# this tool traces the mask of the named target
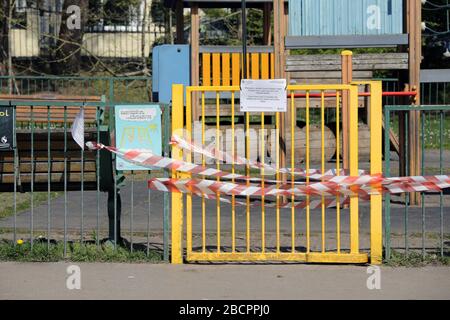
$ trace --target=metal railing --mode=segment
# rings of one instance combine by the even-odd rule
[[[183,263],[184,209],[186,210],[186,261],[296,261],[330,263],[364,263],[369,261],[367,251],[361,247],[359,205],[359,197],[351,196],[349,200],[350,211],[341,210],[340,199],[336,199],[336,209],[325,209],[325,197],[315,199],[323,204],[314,211],[310,205],[310,196],[306,195],[306,204],[304,210],[296,207],[298,198],[289,196],[260,196],[251,199],[246,193],[239,195],[215,193],[215,201],[208,202],[203,195],[198,200],[189,192],[185,198],[182,194],[172,193],[172,263]],[[176,84],[173,88],[173,104],[172,133],[177,134],[178,130],[185,128],[189,139],[200,145],[205,145],[206,131],[205,115],[206,109],[205,97],[208,92],[215,94],[215,123],[209,128],[216,131],[215,148],[228,151],[232,158],[237,156],[251,159],[250,149],[256,148],[261,156],[260,161],[262,168],[254,174],[262,180],[259,184],[263,188],[270,183],[278,187],[281,182],[280,168],[284,166],[310,171],[312,162],[312,133],[310,129],[309,114],[311,102],[310,94],[320,94],[321,123],[318,136],[316,136],[319,170],[334,168],[340,173],[339,122],[340,110],[344,108],[340,98],[347,93],[350,103],[346,114],[342,110],[343,118],[348,120],[341,130],[349,132],[349,163],[350,175],[358,175],[358,86],[353,85],[291,85],[287,87],[289,97],[288,112],[293,115],[297,108],[296,94],[305,94],[303,101],[306,105],[306,133],[302,139],[296,127],[295,117],[291,117],[286,126],[286,147],[280,145],[282,113],[257,113],[260,122],[257,126],[264,132],[254,140],[250,140],[250,113],[245,113],[245,122],[240,136],[234,120],[237,113],[236,94],[240,90],[238,86],[186,87],[186,108],[184,108],[184,87]],[[381,119],[378,115],[381,111],[381,82],[368,82],[371,88],[371,157],[370,168],[372,174],[379,174],[381,170]],[[369,244],[372,264],[381,263],[382,253],[382,198],[380,194],[370,198],[370,236],[364,238],[364,242]],[[329,93],[337,94],[332,99],[337,110],[337,136],[328,142],[336,143],[337,161],[333,165],[325,161],[325,151],[328,147],[325,143],[325,96]],[[231,112],[231,142],[224,148],[221,120],[223,110]],[[245,172],[248,177],[251,173],[249,165],[224,164],[216,160],[213,169],[221,170],[225,167],[232,174]],[[191,152],[174,147],[172,154],[174,159],[197,162]],[[266,162],[265,155],[268,150],[271,154],[272,162],[278,171],[276,175],[266,176],[264,168]],[[200,129],[194,127],[197,120],[193,118],[195,105],[199,105],[201,122]],[[188,179],[193,178],[189,173],[173,172],[172,179]],[[269,144],[264,130],[270,127],[274,128],[275,135]],[[296,180],[293,173],[285,173],[286,184],[294,184]],[[231,105],[222,105],[221,94],[231,95]],[[221,196],[230,196],[231,205],[221,204]],[[281,147],[290,154],[282,164]],[[261,204],[255,209],[250,205],[255,201]],[[282,203],[291,210],[279,210]],[[201,164],[206,164],[205,156],[201,156]],[[334,223],[328,222],[332,215]],[[217,184],[223,181],[218,177]],[[306,183],[310,182],[307,174]],[[245,145],[245,149],[238,148]]]
[[[450,251],[448,241],[450,224],[445,222],[444,214],[450,206],[448,192],[441,191],[440,193],[422,192],[420,208],[410,206],[410,193],[395,197],[388,194],[385,198],[385,239],[386,259],[390,259],[393,250],[398,250],[407,254],[414,252],[421,253],[424,258],[428,254],[437,254],[441,256],[448,255]],[[421,106],[385,106],[384,111],[386,130],[390,130],[393,125],[401,125],[392,120],[392,114],[401,112],[405,113],[405,150],[409,150],[409,117],[411,113],[416,111],[420,112],[421,175],[441,175],[450,172],[450,135],[449,126],[450,105],[423,105]],[[391,157],[389,135],[385,135],[385,174],[388,178],[392,173],[392,162],[398,160]],[[410,155],[406,151],[406,164],[410,161]],[[408,168],[406,168],[405,176],[409,175]],[[437,135],[435,140],[432,135]]]
[[[108,112],[109,119],[113,119],[115,105],[102,102],[0,100],[0,106],[10,108],[14,120],[12,150],[8,151],[0,151],[0,197],[5,204],[0,211],[0,237],[16,244],[18,240],[29,241],[32,248],[37,241],[46,243],[49,250],[52,243],[63,243],[65,255],[71,243],[91,243],[100,246],[103,239],[111,241],[116,249],[119,244],[131,250],[145,250],[148,256],[152,245],[162,252],[166,261],[169,257],[168,246],[169,199],[167,195],[162,198],[148,190],[147,181],[150,176],[167,176],[168,172],[150,171],[115,171],[114,157],[106,151],[95,151],[83,150],[73,141],[70,131],[75,116],[83,107],[85,111],[85,122],[93,124],[85,129],[85,141],[97,141],[111,146],[113,138],[111,134],[114,130],[114,121],[105,121]],[[162,111],[162,139],[164,156],[169,156],[170,109],[169,105],[159,105]],[[24,128],[16,128],[16,118],[29,116],[29,125]],[[57,129],[51,124],[55,122],[61,123]],[[144,105],[149,102],[130,103]]]

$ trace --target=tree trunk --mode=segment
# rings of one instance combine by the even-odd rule
[[[149,71],[147,67],[148,56],[146,54],[146,35],[148,31],[150,25],[148,21],[149,20],[148,15],[148,9],[147,0],[144,0],[143,14],[141,22],[141,48],[142,68],[143,74],[144,76],[148,75]]]
[[[56,62],[53,67],[56,74],[75,74],[79,73],[81,65],[81,50],[84,31],[85,26],[88,19],[88,12],[89,0],[65,0],[63,7],[62,18],[59,36],[54,54]],[[67,9],[72,5],[76,5],[79,6],[81,15],[80,20],[80,28],[70,29],[69,28],[67,23],[72,13],[67,13]]]
[[[237,15],[236,17],[237,27],[237,38],[240,43],[242,40],[242,20],[241,15]],[[237,12],[240,10],[236,9],[235,8],[235,12]]]
[[[9,9],[10,4],[10,0],[0,0],[1,4],[0,13],[1,17],[0,24],[0,49],[1,47],[0,54],[0,75],[7,75],[7,66],[9,55],[9,26],[8,19],[10,8]]]

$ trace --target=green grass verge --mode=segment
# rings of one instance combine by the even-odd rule
[[[4,204],[0,210],[0,219],[14,215],[14,193],[0,193],[0,202]],[[16,193],[16,197],[17,213],[19,213],[29,209],[31,206],[31,193],[27,192],[28,193]],[[48,198],[47,192],[33,192],[33,202],[35,207],[39,205],[47,202]],[[50,198],[51,200],[57,197],[60,194],[57,192],[50,192]]]
[[[102,245],[98,247],[94,244],[88,244],[72,243],[68,244],[66,257],[64,257],[64,248],[63,243],[51,244],[48,249],[47,243],[34,243],[32,250],[30,243],[26,243],[14,246],[10,241],[2,241],[0,244],[0,261],[33,262],[56,262],[60,261],[83,262],[108,262],[131,263],[141,263],[146,262],[157,263],[162,261],[162,254],[155,250],[150,250],[148,257],[145,251],[136,251],[130,252],[130,250],[122,247],[113,248],[112,246]]]
[[[441,257],[440,255],[432,254],[428,254],[423,257],[421,253],[415,252],[411,252],[407,254],[398,252],[396,251],[392,251],[390,260],[385,260],[384,263],[386,266],[399,267],[413,267],[436,266],[450,266],[450,257],[448,256]]]

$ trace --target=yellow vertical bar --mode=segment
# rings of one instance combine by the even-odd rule
[[[321,167],[322,175],[325,171],[325,92],[321,90]],[[325,204],[324,200],[325,200],[323,194],[321,198],[322,202],[321,207],[322,214],[321,218],[322,222],[322,230],[321,234],[322,238],[322,253],[325,253],[326,249],[325,236],[326,221],[325,212]]]
[[[247,77],[248,77],[252,76],[251,75],[250,71],[251,59],[250,53],[248,53],[246,54],[247,58],[247,73],[246,71]]]
[[[371,174],[382,174],[382,117],[380,116],[382,113],[382,84],[379,80],[375,82],[371,82],[370,89],[371,93],[370,104],[370,158]],[[382,264],[382,195],[371,195],[371,214],[370,218],[371,222],[371,264]]]
[[[183,198],[182,194],[172,193],[171,197],[172,203],[172,207],[171,236],[172,240],[171,253],[171,264],[183,264],[183,250],[182,246],[183,234],[182,232],[183,228]],[[172,85],[172,108],[173,112],[172,121],[172,132],[183,129],[184,101],[183,85]],[[182,160],[182,150],[174,145],[172,148],[172,157],[175,159]],[[177,172],[173,169],[172,174],[172,178],[177,178],[178,176]]]
[[[240,54],[238,53],[232,53],[232,85],[235,86],[239,86],[240,84]]]
[[[278,189],[279,187],[280,175],[279,171],[280,167],[280,146],[279,142],[280,136],[279,129],[280,131],[280,113],[276,113],[276,121],[275,140],[276,138],[275,144],[276,152],[275,150],[276,156],[276,181],[277,179],[276,188]],[[278,254],[280,251],[280,207],[279,209],[280,203],[280,198],[277,194],[276,199],[276,206],[277,204],[276,213],[276,250]]]
[[[292,115],[291,119],[291,182],[292,190],[295,186],[295,176],[294,172],[295,164],[295,132],[296,120]],[[295,197],[292,193],[291,200],[292,205],[291,212],[291,249],[292,253],[295,253]],[[291,115],[295,114],[295,104],[294,93],[295,92],[291,91]]]
[[[308,185],[310,181],[309,173],[310,171],[310,93],[308,90],[306,93],[306,158],[306,174],[307,172],[306,179],[306,184]],[[307,203],[306,212],[306,237],[307,239],[306,252],[310,254],[310,203],[309,205],[310,198],[308,195],[306,198]]]
[[[232,166],[232,174],[234,175],[235,173],[235,160],[234,162],[235,156],[235,94],[234,90],[231,94],[231,103],[232,119],[231,123],[232,123],[231,145],[232,153],[231,151],[233,161]],[[236,250],[236,239],[235,218],[235,197],[236,196],[232,195],[232,252],[234,253]],[[234,177],[232,179],[232,183],[236,182],[235,181]],[[228,140],[227,143],[229,143]]]
[[[202,251],[206,253],[206,200],[204,196],[202,196]],[[202,146],[205,146],[205,96],[205,92],[202,92]],[[206,160],[204,155],[202,155],[202,165],[205,166],[206,164]],[[204,175],[203,178],[205,178]]]
[[[271,53],[270,56],[270,78],[273,79],[275,78],[275,58],[274,53]]]
[[[216,149],[218,150],[222,150],[220,143],[221,139],[220,138],[220,93],[216,91]],[[220,253],[221,249],[220,247],[221,243],[221,218],[220,195],[218,192],[216,195],[217,199],[216,200],[217,226],[217,252]],[[217,169],[220,170],[220,161],[218,160],[216,161],[217,165]],[[220,181],[220,177],[218,177],[216,181]]]
[[[203,86],[210,86],[211,84],[211,54],[209,53],[203,53],[202,56],[202,73],[203,81],[202,79]]]
[[[186,240],[186,250],[188,258],[192,250],[192,196],[189,192],[186,196],[186,233],[187,231]],[[186,133],[188,141],[192,141],[192,94],[186,94]],[[186,161],[190,164],[192,161],[192,152],[186,152]],[[191,174],[185,174],[185,177],[191,177]]]
[[[261,175],[262,181],[261,186],[264,191],[265,185],[265,180],[264,176],[265,172],[264,168],[265,160],[265,116],[264,112],[262,113],[261,114],[261,134],[260,132],[261,138],[261,163],[262,161]],[[261,210],[261,228],[262,236],[261,240],[262,252],[263,254],[265,251],[265,198],[264,193],[261,198],[262,205]]]
[[[349,160],[350,176],[358,176],[358,103],[358,87],[352,85],[349,90],[350,94],[349,119]],[[350,247],[351,253],[359,253],[359,221],[358,217],[359,203],[358,196],[350,196]]]
[[[259,79],[259,73],[260,75],[259,68],[259,54],[257,53],[252,53],[251,56],[251,75],[252,79]]]
[[[338,90],[336,93],[336,168],[337,174],[339,177],[340,173],[340,95]],[[337,198],[336,217],[336,230],[337,252],[339,255],[341,246],[340,243],[340,197],[338,194]]]
[[[220,86],[221,77],[220,62],[220,53],[213,53],[212,56],[212,60],[213,78],[212,80],[213,86]]]
[[[230,84],[230,54],[228,53],[222,53],[222,85],[225,86],[229,86]]]
[[[261,53],[261,79],[267,80],[268,79],[269,79],[270,72],[269,65],[269,54],[267,53]]]

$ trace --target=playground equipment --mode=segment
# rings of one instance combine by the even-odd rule
[[[350,83],[354,80],[354,74],[357,80],[362,81],[373,78],[373,70],[390,70],[394,68],[407,69],[407,55],[402,53],[382,54],[365,54],[353,56],[351,52],[344,51],[342,55],[316,55],[303,57],[299,56],[288,57],[286,68],[292,84],[297,82],[313,84],[318,83],[327,84],[335,82]],[[154,98],[161,102],[170,102],[168,88],[174,84],[190,85],[189,73],[191,62],[186,45],[165,45],[154,49],[155,61],[159,61],[159,66],[154,65],[155,71],[153,76],[154,88]],[[239,47],[200,47],[201,67],[201,75],[200,80],[203,86],[238,86],[242,77],[242,63],[243,58]],[[251,79],[274,79],[274,55],[270,47],[250,47],[247,56],[247,73]],[[201,114],[207,119],[215,119],[217,111],[215,105],[217,96],[215,92],[207,92],[203,95],[205,112]],[[293,116],[298,119],[298,112],[306,108],[304,92],[292,95],[288,95],[288,99],[294,98]],[[336,109],[336,93],[326,91],[323,95],[327,116]],[[359,93],[358,108],[364,108],[369,115],[370,104],[367,98],[371,95],[362,88]],[[220,108],[220,116],[231,117],[230,93],[223,93],[220,97],[227,108]],[[321,107],[322,94],[311,92],[309,96],[310,107],[318,111]],[[382,96],[409,97],[416,97],[417,91],[385,91]],[[194,94],[193,103],[193,121],[200,121],[200,103],[198,95]],[[344,166],[347,166],[348,159],[347,154],[348,137],[344,136],[341,144]],[[233,114],[238,125],[243,125],[245,121],[243,113],[235,110]],[[329,161],[336,152],[334,143],[328,144],[326,157]],[[311,135],[314,141],[320,141],[320,130],[314,130],[318,126],[311,126]],[[391,141],[395,150],[399,152],[399,142],[395,133],[390,132]],[[311,155],[313,160],[321,160],[319,148],[311,148]],[[330,134],[324,139],[334,141],[333,132],[335,127],[326,127],[325,131]],[[252,130],[258,130],[258,121],[251,118],[250,122]],[[365,145],[366,152],[362,152],[362,160],[368,160],[368,146]],[[343,109],[342,121],[344,128],[347,116]],[[288,159],[291,151],[282,148]],[[341,98],[344,104],[349,104],[344,94]],[[290,133],[286,132],[286,145],[288,145]],[[224,148],[230,148],[225,139]],[[175,72],[174,67],[175,63],[179,72]],[[361,124],[361,130],[368,128]],[[238,91],[235,98],[239,98]],[[301,148],[299,143],[296,148]],[[254,146],[256,152],[257,145]]]
[[[421,0],[393,1],[385,0],[377,2],[377,6],[365,0],[352,1],[350,6],[323,5],[322,1],[311,1],[259,0],[248,2],[248,7],[263,9],[263,18],[265,22],[263,27],[265,51],[273,52],[273,78],[287,78],[289,83],[303,84],[322,83],[326,82],[348,84],[354,80],[366,81],[371,79],[375,70],[396,70],[403,74],[405,91],[414,93],[406,96],[403,104],[418,104],[420,99],[421,25]],[[180,44],[184,42],[184,21],[183,8],[190,8],[190,53],[191,85],[195,86],[202,85],[203,61],[199,37],[200,29],[199,9],[215,7],[230,8],[240,8],[240,1],[212,1],[168,0],[164,3],[176,11],[177,41]],[[394,48],[393,52],[371,55],[354,56],[355,64],[340,68],[341,56],[297,56],[290,54],[292,49],[357,48],[373,48],[375,47]],[[418,136],[419,112],[409,118],[411,130],[409,135],[411,157],[409,163],[409,173],[420,175],[420,143]],[[400,155],[402,172],[406,166],[404,145],[405,131],[401,127],[397,138],[389,133]],[[347,138],[344,134],[344,148],[343,152],[344,166],[348,166]],[[288,111],[281,121],[283,128],[298,111],[294,109],[294,115]],[[193,115],[198,115],[198,103],[193,99]],[[273,17],[273,36],[270,22]],[[215,52],[221,52],[219,47],[214,47]],[[282,149],[283,159],[287,150]],[[215,59],[218,66],[221,57]],[[349,104],[344,96],[343,104]],[[345,113],[343,117],[345,127]]]

